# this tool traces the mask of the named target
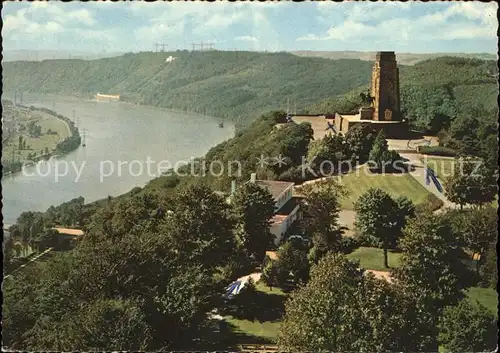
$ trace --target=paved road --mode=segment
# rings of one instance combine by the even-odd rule
[[[338,220],[340,225],[349,228],[344,232],[344,236],[348,236],[351,237],[355,235],[355,228],[354,224],[355,220],[356,212],[351,210],[341,210],[339,214],[339,218]]]
[[[414,166],[414,170],[408,173],[413,177],[423,186],[430,192],[437,196],[437,197],[443,201],[443,207],[437,211],[442,212],[443,209],[450,208],[459,208],[458,205],[448,200],[445,195],[443,190],[442,194],[431,181],[430,185],[426,185],[425,171],[425,167],[423,163],[420,159],[422,156],[416,153],[400,153],[401,157],[408,159],[408,163]],[[443,180],[437,179],[443,186]]]
[[[252,273],[248,275],[243,276],[237,279],[239,280],[243,285],[247,283],[250,279],[251,278],[255,284],[260,280],[262,273],[261,273],[255,272],[257,273]]]

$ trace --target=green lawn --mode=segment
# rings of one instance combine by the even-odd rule
[[[284,311],[284,303],[286,299],[286,295],[281,289],[273,287],[271,291],[268,286],[260,282],[255,285],[259,295],[256,301],[252,303],[247,303],[248,307],[252,308],[250,317],[236,317],[233,315],[228,315],[224,316],[224,321],[228,324],[233,335],[232,341],[243,343],[245,342],[254,343],[275,343],[281,319]]]
[[[338,181],[347,188],[348,194],[346,198],[342,200],[341,205],[343,209],[351,210],[354,208],[353,203],[365,192],[370,188],[378,188],[390,193],[393,197],[404,196],[409,198],[416,204],[423,203],[426,199],[429,192],[416,180],[410,174],[374,174],[369,172],[367,168],[361,167],[360,169],[341,177]]]
[[[278,322],[264,322],[252,321],[248,320],[236,319],[230,316],[225,316],[224,318],[227,323],[233,327],[233,333],[237,335],[250,336],[256,337],[255,343],[275,342],[276,340],[280,323]]]
[[[434,170],[438,177],[443,180],[448,176],[452,174],[454,167],[457,162],[458,161],[453,159],[447,158],[443,158],[433,157],[431,158],[427,157],[425,158],[420,158],[421,161],[433,170]]]
[[[286,296],[287,294],[281,289],[276,287],[272,287],[272,289],[271,289],[265,284],[261,281],[259,281],[256,285],[256,289],[261,292],[268,294],[273,294],[282,296]]]
[[[360,260],[360,267],[368,270],[387,271],[389,270],[384,267],[384,263],[383,250],[378,248],[364,247],[360,247],[353,252],[347,255],[347,258],[351,260]],[[398,267],[401,254],[389,251],[388,254],[388,263],[391,268]]]
[[[498,314],[498,298],[496,290],[489,288],[471,287],[465,292],[470,301],[474,303],[478,302],[484,306],[492,312],[496,317]]]

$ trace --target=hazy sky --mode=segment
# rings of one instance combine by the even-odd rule
[[[4,50],[31,49],[97,52],[136,51],[152,50],[156,42],[168,44],[168,49],[191,48],[191,42],[213,41],[219,49],[235,48],[249,50],[354,50],[363,51],[394,50],[398,52],[484,52],[495,53],[497,49],[497,3],[461,2],[428,3],[416,2],[399,3],[365,2],[244,3],[159,2],[153,3],[140,2],[126,3],[97,2],[85,3],[79,2],[63,3],[51,2],[28,2],[3,3],[2,19],[4,24],[2,31]]]

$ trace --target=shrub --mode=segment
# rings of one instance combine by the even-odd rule
[[[358,246],[359,247],[363,246],[364,247],[377,247],[377,249],[380,245],[379,241],[375,238],[371,236],[364,234],[363,232],[357,231],[354,236],[356,242]]]
[[[278,285],[278,279],[277,277],[278,269],[275,263],[266,256],[264,260],[264,262],[261,280],[267,285],[271,288]]]
[[[457,156],[457,151],[453,149],[445,147],[439,146],[434,146],[430,147],[424,146],[419,146],[418,148],[418,152],[423,154],[441,156],[446,156],[453,157]]]
[[[447,350],[453,352],[468,352],[493,351],[497,343],[497,321],[493,315],[484,307],[478,303],[475,305],[471,304],[466,298],[455,306],[447,307],[444,311],[439,323],[439,343]]]
[[[251,272],[254,268],[254,267],[246,255],[240,247],[234,253],[232,257],[225,266],[221,268],[221,274],[222,278],[229,279],[238,278]]]
[[[345,254],[347,254],[351,253],[355,250],[361,246],[360,243],[360,239],[355,237],[349,237],[345,236],[341,238],[340,245],[340,251]]]
[[[427,195],[426,199],[423,203],[416,206],[416,211],[419,212],[433,212],[443,207],[444,203],[442,200],[432,193]]]
[[[244,286],[237,295],[233,297],[232,301],[235,308],[235,313],[237,317],[251,318],[253,313],[255,304],[259,295],[259,294],[251,277],[248,282]]]
[[[287,181],[297,183],[301,183],[306,180],[307,180],[307,174],[305,177],[302,172],[302,167],[292,167],[279,175],[278,180],[283,181]]]
[[[496,289],[498,281],[497,255],[496,248],[496,243],[492,243],[486,253],[482,255],[483,259],[483,263],[480,269],[481,284],[483,287],[487,287],[491,288]]]
[[[142,188],[137,186],[133,188],[130,191],[130,195],[135,195],[139,193],[142,189]]]
[[[180,180],[177,176],[173,175],[175,176],[170,176],[162,177],[164,181],[162,183],[162,187],[166,189],[173,188],[177,186],[179,184]]]

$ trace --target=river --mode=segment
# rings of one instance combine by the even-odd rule
[[[168,168],[194,157],[203,156],[210,148],[234,135],[234,124],[225,121],[223,128],[219,127],[219,119],[197,115],[174,112],[160,108],[144,106],[121,102],[99,102],[71,97],[24,93],[23,98],[23,105],[33,105],[49,108],[72,119],[79,122],[80,132],[86,129],[86,147],[81,146],[69,154],[34,166],[26,167],[23,172],[2,177],[2,183],[4,224],[13,224],[23,211],[44,211],[52,205],[56,206],[75,197],[83,196],[87,202],[122,194],[137,186],[142,186]],[[5,94],[1,97],[13,100],[13,95]]]

